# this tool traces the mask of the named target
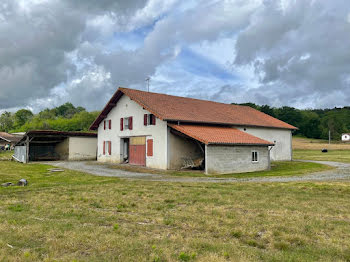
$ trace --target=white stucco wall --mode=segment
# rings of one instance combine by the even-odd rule
[[[97,157],[98,161],[120,163],[122,158],[121,153],[122,153],[121,146],[121,138],[137,136],[146,136],[146,139],[153,138],[153,157],[146,157],[146,166],[149,167],[163,169],[167,169],[167,123],[157,118],[156,121],[156,125],[152,125],[144,126],[144,114],[148,114],[151,113],[144,109],[137,103],[125,95],[123,95],[120,99],[115,107],[109,113],[105,120],[112,120],[112,130],[108,130],[108,124],[105,131],[103,121],[100,124],[98,130],[98,150]],[[130,117],[133,116],[133,129],[120,131],[120,118]],[[112,150],[111,155],[103,155],[103,141],[112,141]]]
[[[68,160],[94,160],[96,159],[97,149],[97,138],[93,137],[70,137],[69,140],[69,151]]]
[[[55,146],[55,150],[60,156],[60,160],[69,160],[69,138],[66,138],[65,140],[59,143]]]
[[[206,157],[205,170],[207,174],[225,174],[232,173],[251,172],[255,171],[266,170],[270,168],[269,153],[267,146],[236,146],[214,145],[206,145]],[[252,162],[252,151],[257,151],[259,156],[258,157],[259,162]]]
[[[292,134],[291,130],[284,129],[280,129],[253,127],[235,127],[238,129],[260,138],[271,142],[275,144],[270,153],[271,160],[276,161],[288,160],[292,160]]]

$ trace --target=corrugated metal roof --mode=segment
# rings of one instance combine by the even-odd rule
[[[19,136],[10,134],[5,132],[0,132],[0,139],[2,139],[6,141],[11,143],[13,142],[17,142],[24,136]]]

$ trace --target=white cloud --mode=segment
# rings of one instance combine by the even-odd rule
[[[171,0],[132,0],[128,1],[100,0],[71,1],[67,0],[4,0],[0,5],[0,109],[30,106],[37,109],[70,101],[91,109],[100,109],[117,86],[145,88],[144,78],[152,76],[151,82],[155,90],[229,102],[243,102],[248,101],[278,105],[290,105],[299,107],[345,105],[350,102],[350,95],[347,91],[349,84],[349,63],[350,3],[344,0],[325,1],[291,0],[193,0],[189,1]],[[212,72],[198,72],[202,69],[194,62],[183,58],[185,50],[191,50],[203,59],[199,62],[211,65],[203,68]]]

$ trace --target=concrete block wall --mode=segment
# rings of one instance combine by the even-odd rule
[[[275,145],[270,152],[270,156],[272,161],[288,161],[292,160],[292,134],[291,130],[283,129],[270,128],[256,127],[235,127],[242,131],[270,142],[275,143]]]
[[[270,167],[269,152],[267,146],[235,146],[213,145],[207,145],[205,150],[206,158],[206,173],[211,174],[223,174],[232,173],[251,172],[255,171],[268,170]],[[259,156],[259,162],[252,162],[252,151],[257,151]]]
[[[96,160],[97,154],[97,138],[91,137],[70,137],[69,140],[69,155],[68,160],[76,161],[77,160]]]

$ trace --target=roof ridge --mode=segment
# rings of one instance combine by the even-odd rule
[[[123,90],[127,90],[136,91],[144,93],[148,93],[158,95],[162,95],[170,97],[182,98],[199,101],[208,102],[218,104],[228,105],[233,106],[241,107],[245,107],[255,109],[251,107],[246,105],[241,105],[229,103],[218,102],[210,100],[196,98],[173,95],[162,93],[150,92],[142,90],[129,88],[121,87],[120,87],[117,89]]]

